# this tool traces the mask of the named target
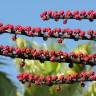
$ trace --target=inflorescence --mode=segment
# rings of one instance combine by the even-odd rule
[[[59,74],[59,75],[47,75],[47,76],[42,76],[43,75],[39,76],[40,75],[28,74],[28,73],[21,73],[17,75],[18,80],[21,81],[23,84],[26,83],[26,82],[29,83],[29,86],[31,86],[32,83],[34,83],[35,85],[46,85],[46,86],[51,86],[55,84],[72,84],[72,83],[81,82],[81,85],[83,88],[84,86],[82,86],[82,85],[84,85],[84,83],[82,83],[87,81],[96,81],[96,75],[95,75],[95,72],[92,71],[88,71],[88,72],[74,73],[74,74],[66,74],[67,75]]]
[[[0,55],[7,56],[13,58],[22,58],[23,60],[24,61],[20,62],[20,67],[26,66],[25,65],[25,59],[39,60],[42,63],[44,63],[44,61],[59,62],[64,62],[69,63],[69,67],[72,68],[74,63],[80,64],[84,66],[84,65],[88,65],[92,66],[96,65],[96,53],[92,54],[85,54],[81,52],[77,53],[73,52],[68,53],[61,51],[57,51],[57,52],[53,50],[50,51],[46,50],[39,50],[31,48],[17,48],[10,46],[6,46],[0,45]],[[14,34],[13,38],[11,39],[15,41],[17,37],[16,36],[17,34],[24,35],[31,37],[43,37],[43,41],[44,39],[45,41],[49,38],[57,38],[58,43],[62,43],[63,41],[63,39],[73,39],[76,41],[80,39],[81,40],[96,40],[96,31],[95,31],[91,29],[86,31],[86,32],[78,28],[79,29],[74,29],[64,28],[66,29],[56,28],[52,29],[48,27],[44,28],[37,27],[25,26],[20,25],[14,26],[11,24],[3,25],[3,23],[0,23],[0,34],[7,33]],[[22,82],[22,83],[26,83],[27,82],[30,87],[33,82],[36,85],[42,85],[51,86],[55,84],[72,84],[77,82],[81,82],[81,86],[84,87],[85,84],[82,82],[91,81],[96,81],[96,79],[95,72],[91,71],[87,72],[84,72],[71,74],[63,75],[62,74],[56,75],[41,76],[33,74],[25,73],[21,73],[17,75],[18,80]],[[66,24],[68,19],[74,19],[78,20],[87,19],[92,22],[95,18],[96,20],[96,11],[92,10],[87,11],[83,10],[79,11],[78,10],[74,10],[73,12],[69,10],[65,11],[62,10],[58,11],[54,11],[48,10],[50,11],[45,11],[40,14],[41,19],[44,21],[51,19],[53,19],[56,21],[60,20],[58,19],[64,19],[63,24]]]
[[[15,26],[14,26],[11,24],[3,25],[1,22],[0,25],[0,34],[7,33],[14,34],[16,35],[11,38],[14,40],[16,39],[16,36],[17,34],[24,35],[31,37],[43,37],[43,40],[47,40],[49,38],[57,38],[58,43],[62,43],[63,39],[72,39],[76,40],[76,41],[80,39],[81,40],[96,40],[96,31],[95,31],[91,29],[87,30],[86,32],[78,28],[76,29],[64,28],[66,29],[56,28],[52,29],[49,27],[42,28],[38,27],[24,26],[19,25]]]
[[[0,55],[7,56],[12,58],[16,58],[29,59],[36,60],[40,60],[41,63],[44,63],[44,61],[59,62],[66,62],[70,63],[69,66],[70,64],[73,65],[73,63],[76,63],[84,65],[88,65],[92,66],[96,65],[96,53],[88,55],[89,54],[84,54],[80,52],[77,54],[73,52],[70,52],[69,54],[65,52],[61,51],[57,51],[57,52],[53,50],[50,51],[46,50],[39,50],[31,48],[18,48],[7,46],[2,46],[1,44],[0,49]]]
[[[96,11],[93,10],[88,10],[89,11],[81,10],[82,11],[74,10],[73,12],[69,10],[66,11],[60,10],[60,11],[52,11],[52,10],[44,11],[40,14],[40,17],[44,22],[45,20],[54,19],[55,21],[58,21],[59,19],[63,19],[64,20],[63,22],[63,24],[66,24],[68,19],[76,19],[76,20],[89,19],[89,21],[91,21],[92,22],[93,20],[96,19]],[[64,19],[65,19],[65,20]]]

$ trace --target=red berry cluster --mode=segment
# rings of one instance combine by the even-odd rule
[[[94,21],[92,20],[96,19],[96,11],[92,10],[84,11],[86,10],[77,11],[79,10],[74,10],[73,12],[69,10],[65,11],[65,12],[62,10],[58,11],[54,11],[48,10],[49,11],[45,11],[40,14],[40,18],[45,21],[45,20],[54,19],[56,21],[58,21],[60,19],[65,19],[63,23],[64,24],[66,24],[68,19],[73,19],[80,20],[85,19],[89,19],[89,21]]]
[[[23,83],[24,83],[28,82],[29,84],[29,85],[33,83],[37,85],[41,85],[52,86],[54,84],[70,84],[78,82],[94,81],[96,81],[96,77],[94,72],[92,71],[88,71],[90,72],[84,72],[71,74],[63,75],[54,75],[40,76],[32,74],[25,73],[21,73],[17,75],[18,80],[22,82]],[[82,82],[81,85],[82,87]]]
[[[48,61],[55,62],[67,62],[71,64],[71,68],[73,64],[73,63],[77,63],[81,64],[81,63],[85,65],[96,65],[96,53],[88,55],[86,54],[81,53],[75,54],[74,52],[70,52],[69,54],[65,52],[61,51],[57,51],[57,52],[53,50],[50,51],[46,50],[38,50],[30,48],[18,48],[7,46],[2,46],[1,44],[0,49],[0,55],[8,56],[12,58],[18,58],[27,59],[40,60],[40,62]]]
[[[0,48],[0,55],[7,56],[13,58],[21,58],[24,60],[27,59],[38,60],[42,63],[44,63],[44,61],[59,62],[64,62],[69,63],[69,67],[72,68],[74,63],[85,65],[92,65],[90,66],[96,65],[96,53],[90,55],[81,53],[81,52],[77,54],[73,52],[68,53],[61,51],[57,51],[57,52],[53,50],[50,51],[46,50],[38,50],[31,48],[17,48],[9,46],[5,46],[1,45]],[[24,35],[32,37],[43,37],[43,40],[47,40],[49,38],[57,38],[58,43],[62,43],[62,42],[64,38],[69,39],[80,40],[78,39],[85,40],[96,40],[96,31],[92,30],[91,29],[86,32],[78,28],[73,30],[68,28],[65,29],[57,28],[52,29],[48,27],[44,28],[37,27],[25,26],[20,25],[14,26],[11,24],[3,25],[1,22],[0,25],[0,34],[5,33],[15,34],[16,35],[12,37],[12,40],[16,41],[16,36],[17,34]],[[81,86],[84,87],[84,83],[82,82],[89,81],[96,81],[96,77],[94,72],[93,71],[89,72],[84,72],[72,74],[62,75],[55,75],[41,76],[32,74],[24,73],[20,73],[17,77],[20,82],[25,83],[27,82],[30,87],[32,83],[35,83],[37,85],[44,85],[51,86],[54,84],[71,84],[77,82],[81,82]],[[41,19],[45,21],[46,20],[53,19],[56,21],[58,21],[60,19],[64,19],[63,24],[66,24],[68,19],[75,19],[77,20],[88,19],[92,22],[95,18],[96,20],[96,12],[93,10],[86,11],[82,10],[81,11],[75,10],[72,12],[69,10],[68,9],[65,13],[63,10],[57,11],[52,12],[51,10],[47,11],[44,11],[44,12],[40,14]],[[21,68],[25,66],[25,62],[23,61],[19,64]]]
[[[37,37],[43,37],[43,40],[47,40],[47,39],[52,37],[53,38],[59,38],[57,39],[58,43],[62,43],[62,41],[64,38],[67,39],[72,39],[76,40],[80,39],[85,40],[96,40],[96,31],[95,31],[91,29],[86,32],[78,28],[73,30],[68,28],[63,29],[59,28],[56,28],[52,29],[48,27],[42,28],[38,27],[24,26],[19,25],[15,26],[11,25],[13,24],[2,25],[4,24],[0,25],[0,31],[1,35],[3,33],[11,33],[16,35],[17,34],[26,35],[32,37],[36,36]],[[15,40],[16,38],[16,36],[14,36],[13,35],[12,40]],[[8,31],[9,30],[11,31]]]

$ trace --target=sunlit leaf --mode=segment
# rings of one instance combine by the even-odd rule
[[[17,38],[16,41],[16,46],[19,48],[23,48],[27,47],[27,43],[28,43],[25,39],[21,38]]]

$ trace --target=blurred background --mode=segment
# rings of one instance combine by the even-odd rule
[[[38,86],[32,85],[32,87],[28,89],[27,85],[23,85],[16,79],[16,75],[21,72],[25,72],[43,75],[59,74],[64,73],[64,74],[71,73],[80,72],[86,70],[96,70],[96,67],[84,66],[83,67],[79,65],[74,64],[74,67],[71,69],[68,68],[68,64],[64,63],[56,63],[58,62],[52,63],[47,61],[43,64],[42,64],[37,60],[38,61],[29,60],[25,60],[26,64],[25,68],[20,69],[19,67],[19,63],[22,59],[12,59],[9,57],[0,56],[0,96],[65,96],[96,96],[96,82],[87,82],[85,87],[83,88],[81,87],[79,83],[73,84],[67,85],[69,84],[64,84],[60,85],[60,89],[62,90],[58,91],[57,92],[57,87],[58,89],[59,85],[55,85],[51,87],[42,86]],[[70,11],[77,10],[96,10],[96,0],[89,0],[85,1],[83,0],[75,1],[77,0],[72,0],[69,2],[66,0],[58,0],[60,1],[54,0],[55,1],[49,0],[33,0],[35,1],[29,0],[0,0],[0,22],[2,22],[5,24],[10,24],[27,26],[29,25],[35,27],[48,27],[53,28],[57,27],[64,28],[70,28],[72,29],[79,28],[83,30],[93,29],[96,30],[96,21],[90,22],[87,20],[78,21],[74,20],[68,20],[68,23],[64,25],[60,19],[57,23],[53,20],[45,21],[44,22],[40,19],[39,15],[42,11],[47,10],[54,10],[58,11],[62,9],[63,10],[72,10]],[[73,51],[77,53],[79,52],[88,53],[86,54],[95,53],[96,51],[96,41],[86,41],[78,40],[80,41],[69,40],[65,39],[62,44],[57,44],[56,39],[48,39],[47,41],[43,41],[43,39],[41,38],[30,37],[17,35],[18,38],[17,38],[15,42],[10,39],[12,35],[5,33],[7,34],[4,34],[0,35],[0,44],[12,46],[21,48],[25,47],[36,48],[36,49],[61,50],[68,52]]]

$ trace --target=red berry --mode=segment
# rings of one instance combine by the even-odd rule
[[[58,43],[62,43],[62,39],[60,38],[57,39]]]
[[[70,56],[74,57],[75,55],[75,53],[74,52],[70,52],[69,56]]]
[[[17,31],[21,31],[20,32],[24,30],[23,26],[19,25],[17,25],[16,27],[15,25],[15,30]]]
[[[58,77],[54,75],[51,76],[52,80],[52,81],[56,81]]]
[[[26,31],[31,31],[31,26],[25,26],[24,29]]]
[[[55,56],[55,54],[56,54],[54,50],[51,50],[50,53],[51,56]]]
[[[46,75],[45,80],[50,82],[51,80],[51,76],[47,76]]]
[[[94,33],[94,31],[90,29],[90,30],[87,31],[88,36],[89,35],[93,35]]]
[[[84,61],[87,62],[89,61],[89,57],[87,55],[85,58],[84,56]]]
[[[59,75],[58,78],[58,80],[62,80],[63,82],[64,76],[65,75]]]
[[[42,19],[43,21],[47,20],[47,16],[43,16]]]
[[[80,16],[78,15],[74,15],[74,19],[79,20],[80,18]]]
[[[45,15],[41,13],[40,16],[41,18]]]
[[[40,85],[40,84],[39,80],[36,80],[35,83],[36,85]]]
[[[54,56],[49,59],[51,60],[49,61],[54,62],[55,58]]]
[[[22,75],[21,73],[17,75],[17,79],[20,81],[24,80],[23,79],[23,73]]]
[[[47,15],[47,11],[44,11],[43,14],[46,15]]]
[[[63,9],[62,11],[61,9],[59,12],[60,15],[63,15],[64,13]]]
[[[80,12],[80,16],[84,16],[82,17],[86,16],[86,11],[85,10],[81,10]]]
[[[34,77],[34,81],[38,80],[38,76],[36,75],[34,75],[33,79]]]
[[[10,38],[14,41],[16,41],[16,36],[12,36],[12,38]]]
[[[32,78],[33,79],[32,75],[29,75],[28,78],[29,82],[32,82]]]
[[[74,10],[73,13],[73,15],[79,15],[79,11],[78,10]]]
[[[25,52],[28,54],[32,51],[28,48],[26,48]]]
[[[68,21],[66,18],[63,22],[63,24],[67,24],[67,20]]]
[[[83,31],[82,30],[79,34],[80,37],[84,37],[85,36],[85,32]]]
[[[90,76],[89,79],[91,80],[95,80],[95,76]]]
[[[58,17],[58,12],[56,11],[54,11],[53,14],[52,14],[54,19],[57,19]]]
[[[3,55],[8,55],[9,52],[6,50],[4,50],[3,53]]]
[[[44,81],[45,79],[45,77],[44,76],[40,76],[39,79],[39,81]]]
[[[0,27],[3,26],[3,23],[0,22]]]
[[[66,16],[72,16],[72,14],[70,10],[67,10],[66,12]]]
[[[68,55],[65,51],[63,54],[63,55],[65,59],[69,56]]]
[[[28,73],[23,73],[23,79],[29,78],[28,77]]]
[[[52,16],[52,11],[50,9],[48,12],[47,10],[47,15]]]

